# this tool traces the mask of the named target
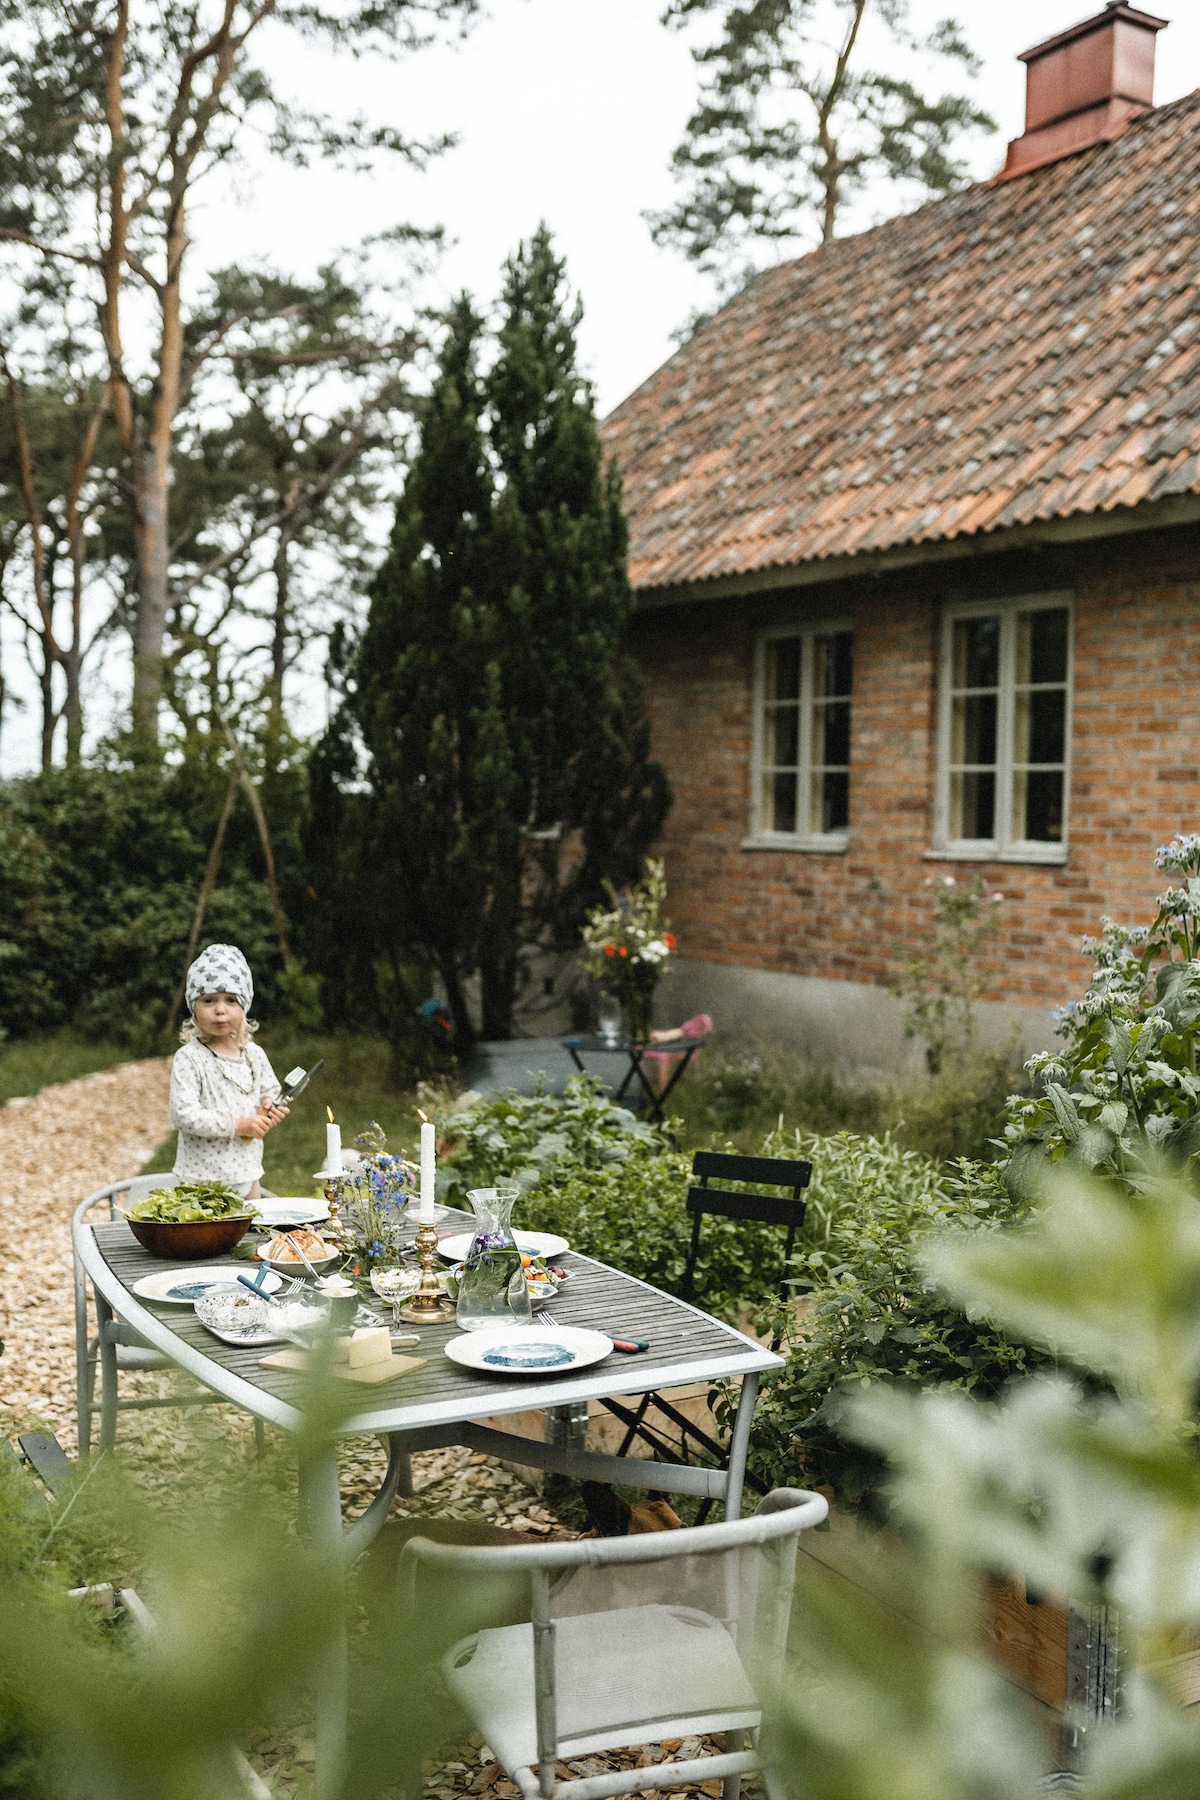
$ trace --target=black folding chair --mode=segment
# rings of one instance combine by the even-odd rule
[[[699,1178],[699,1185],[689,1187],[686,1206],[693,1220],[680,1297],[694,1299],[695,1273],[704,1214],[787,1227],[787,1237],[779,1293],[781,1303],[788,1299],[796,1231],[806,1217],[806,1203],[801,1196],[811,1181],[812,1163],[801,1159],[778,1159],[699,1150],[693,1156],[692,1175]],[[603,1405],[627,1426],[618,1454],[625,1456],[636,1438],[647,1444],[660,1459],[684,1465],[690,1460],[689,1441],[719,1468],[727,1467],[728,1451],[660,1394],[649,1392],[633,1410],[617,1400],[605,1399]],[[790,1190],[787,1194],[734,1191],[708,1185],[711,1178]],[[680,1433],[678,1446],[647,1416],[652,1410],[668,1421]],[[757,1492],[766,1493],[766,1487],[747,1471],[745,1484]],[[713,1503],[704,1500],[696,1523],[703,1523]],[[777,1349],[781,1338],[776,1332],[771,1347]]]

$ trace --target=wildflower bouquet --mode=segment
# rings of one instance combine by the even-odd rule
[[[644,880],[634,889],[620,894],[607,883],[613,905],[609,910],[599,906],[590,913],[583,930],[584,967],[599,987],[622,1004],[631,1036],[638,1040],[649,1037],[654,991],[677,945],[663,912],[666,898],[665,866],[661,861],[647,860]]]
[[[356,1166],[338,1178],[340,1214],[347,1228],[352,1253],[358,1260],[361,1273],[367,1274],[373,1266],[394,1261],[399,1252],[401,1226],[405,1205],[416,1185],[418,1171],[401,1156],[387,1154],[385,1133],[374,1121],[367,1130],[353,1139],[360,1156]]]

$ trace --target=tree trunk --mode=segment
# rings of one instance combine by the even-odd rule
[[[290,536],[287,530],[280,528],[274,561],[275,601],[273,624],[270,706],[277,722],[281,721],[288,629],[290,614]]]

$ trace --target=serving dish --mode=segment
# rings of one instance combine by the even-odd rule
[[[248,1209],[244,1214],[224,1218],[184,1222],[140,1220],[123,1214],[136,1240],[153,1255],[177,1261],[202,1260],[228,1252],[245,1234],[253,1221]]]

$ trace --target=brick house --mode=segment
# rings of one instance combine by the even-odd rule
[[[624,472],[637,607],[633,641],[649,682],[655,745],[676,790],[665,839],[673,919],[685,954],[667,1010],[705,1006],[722,1025],[784,1035],[810,1048],[888,1066],[913,1055],[886,987],[899,947],[928,928],[931,880],[980,874],[1004,896],[984,1025],[1050,1042],[1049,1011],[1087,979],[1078,941],[1105,916],[1146,920],[1157,886],[1151,854],[1174,830],[1200,827],[1200,94],[1152,109],[1154,44],[1164,21],[1120,3],[1028,52],[1027,124],[999,176],[759,275],[609,418],[605,435]]]

